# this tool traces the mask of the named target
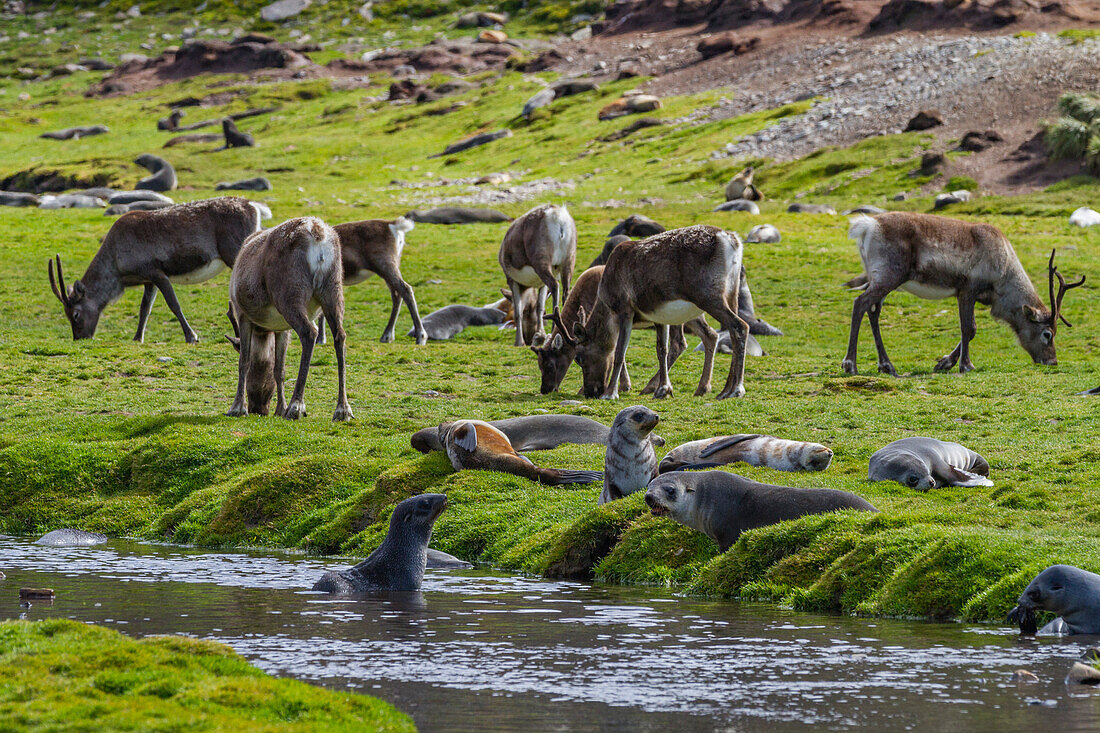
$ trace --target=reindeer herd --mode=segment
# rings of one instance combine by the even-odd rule
[[[387,284],[394,305],[380,341],[392,342],[402,301],[410,311],[417,345],[430,338],[410,287],[399,271],[406,235],[415,225],[408,219],[360,221],[331,226],[313,216],[294,218],[267,230],[260,225],[267,208],[241,198],[223,197],[155,210],[126,213],[113,224],[83,276],[66,288],[60,257],[48,263],[49,280],[71,326],[74,339],[92,338],[103,310],[129,287],[144,287],[135,340],[141,341],[158,290],[179,322],[189,344],[199,340],[184,316],[171,284],[202,282],[231,267],[228,317],[236,334],[230,340],[238,351],[238,388],[229,415],[267,414],[272,396],[277,397],[275,414],[293,420],[305,415],[304,390],[315,343],[323,343],[326,320],[332,333],[338,371],[337,422],[353,418],[346,394],[344,288],[377,273]],[[684,330],[701,338],[706,360],[695,396],[708,393],[719,336],[705,318],[710,315],[728,335],[732,363],[718,399],[743,396],[745,357],[754,333],[778,332],[753,314],[740,236],[713,226],[697,225],[656,233],[639,240],[622,237],[573,283],[577,241],[576,225],[565,206],[546,203],[515,219],[503,238],[498,259],[507,284],[499,308],[512,310],[516,346],[530,346],[537,356],[543,394],[558,389],[572,361],[579,364],[586,398],[616,399],[631,386],[624,359],[634,327],[655,330],[658,370],[642,391],[663,399],[673,393],[668,370],[686,347]],[[863,261],[865,290],[855,299],[844,371],[855,375],[858,334],[866,314],[878,352],[878,371],[897,376],[882,341],[878,322],[884,298],[898,287],[923,298],[957,297],[962,338],[954,350],[937,362],[936,370],[973,370],[968,347],[975,334],[974,304],[989,304],[993,317],[1006,322],[1035,363],[1054,364],[1056,335],[1064,294],[1084,283],[1084,276],[1068,285],[1049,256],[1050,309],[1043,304],[1006,237],[993,226],[916,213],[894,212],[853,218],[849,231]],[[290,402],[284,395],[285,358],[291,330],[298,336],[303,352]],[[464,307],[487,324],[480,309],[452,305],[423,320],[455,333],[454,320]],[[546,297],[550,297],[552,314],[545,316]]]

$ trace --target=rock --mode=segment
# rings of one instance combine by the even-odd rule
[[[1100,213],[1088,207],[1080,207],[1073,212],[1069,219],[1069,224],[1081,227],[1100,226]]]
[[[972,193],[967,190],[957,190],[955,191],[950,191],[950,195],[954,196],[963,202],[969,202],[972,197]]]
[[[141,17],[141,11],[139,5],[134,5],[129,8],[125,13],[127,17],[133,18],[137,18]]]
[[[481,176],[475,181],[475,185],[500,185],[511,181],[512,177],[507,173],[492,173]]]
[[[584,404],[581,401],[568,399],[567,400],[563,400],[559,402],[559,406],[576,406]]]
[[[80,60],[79,64],[88,70],[97,71],[107,71],[112,70],[114,66],[100,58],[88,58]]]
[[[621,63],[617,73],[616,80],[621,80],[641,76],[642,73],[640,67],[635,63]]]
[[[21,207],[37,207],[40,202],[39,197],[30,193],[23,193],[0,191],[0,206]]]
[[[963,202],[964,200],[950,193],[942,193],[935,196],[933,210],[938,210],[946,207],[950,205]]]
[[[570,35],[570,39],[574,41],[583,41],[590,40],[594,34],[591,26],[585,26],[575,31]]]
[[[705,59],[731,52],[737,55],[743,54],[753,50],[760,42],[760,37],[754,36],[743,40],[733,33],[728,32],[702,39],[695,48]]]
[[[238,190],[261,191],[268,191],[273,189],[271,182],[265,177],[256,177],[252,178],[231,182],[220,182],[216,184],[215,190]]]
[[[261,9],[261,17],[264,21],[271,22],[279,22],[298,15],[311,5],[311,0],[277,0],[277,1]]]
[[[439,157],[459,152],[487,144],[496,140],[513,136],[512,130],[503,129],[497,131],[479,134],[448,146],[442,153],[430,157]]]
[[[120,65],[125,65],[133,63],[138,64],[143,64],[149,61],[149,57],[147,55],[138,53],[125,53],[120,56],[119,61]]]
[[[756,215],[760,213],[759,206],[754,202],[743,199],[735,199],[735,200],[723,202],[712,209],[712,211],[742,211]]]
[[[1023,669],[1020,669],[1013,672],[1010,678],[1010,681],[1018,684],[1023,683],[1035,683],[1039,682],[1038,676],[1031,672]]]
[[[555,89],[550,88],[544,88],[527,100],[523,107],[522,111],[523,117],[528,117],[536,110],[548,106],[556,97]]]
[[[1065,684],[1100,685],[1100,671],[1089,665],[1079,662],[1075,662],[1071,668],[1065,680]]]
[[[361,18],[367,22],[372,22],[374,19],[373,8],[372,10],[373,2],[367,2],[358,8],[358,13]]]
[[[836,215],[837,213],[833,207],[826,205],[796,203],[792,203],[787,209],[788,213],[802,213],[821,214]]]
[[[56,66],[51,69],[50,76],[53,77],[67,76],[87,69],[85,67],[75,64],[68,63]]]
[[[749,243],[777,243],[781,241],[781,233],[772,225],[768,224],[756,225],[751,229],[746,237],[745,241]]]
[[[942,117],[937,111],[925,110],[920,112],[910,119],[903,132],[927,130],[944,124]]]
[[[67,528],[63,528],[46,533],[33,544],[45,546],[60,547],[92,546],[106,543],[108,538],[102,534]]]
[[[972,152],[980,152],[988,148],[995,143],[1002,142],[1003,138],[1000,134],[993,130],[988,130],[983,132],[977,131],[971,131],[966,133],[960,141],[958,147],[959,150]]]
[[[892,197],[892,201],[903,201],[907,200],[908,196],[907,192],[899,192]]]
[[[55,593],[53,589],[45,588],[21,588],[19,592],[19,596],[21,600],[53,600]]]
[[[507,34],[500,30],[490,29],[486,29],[479,32],[476,38],[476,42],[483,43],[500,44],[506,42],[508,38]]]

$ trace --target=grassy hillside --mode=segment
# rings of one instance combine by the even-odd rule
[[[826,473],[811,475],[738,467],[738,472],[766,482],[854,490],[882,510],[881,515],[815,517],[749,533],[725,555],[700,534],[647,514],[639,497],[596,509],[599,488],[549,488],[492,473],[454,473],[443,457],[417,455],[407,444],[413,430],[455,417],[493,418],[565,410],[610,422],[618,410],[644,397],[561,407],[580,387],[574,368],[559,395],[540,396],[534,355],[511,346],[512,333],[474,328],[451,342],[414,346],[403,314],[396,344],[377,343],[390,307],[388,293],[375,279],[347,290],[349,394],[357,419],[347,426],[329,423],[335,395],[334,357],[328,347],[316,351],[307,392],[308,419],[225,419],[235,386],[236,357],[224,339],[227,276],[176,290],[201,343],[191,347],[159,298],[143,345],[131,342],[141,292],[132,290],[105,312],[94,340],[75,343],[45,276],[46,258],[60,252],[70,281],[81,273],[112,221],[100,211],[1,209],[0,328],[0,532],[33,533],[65,525],[211,546],[268,545],[361,556],[380,541],[391,505],[414,492],[445,491],[452,506],[437,525],[435,545],[464,557],[535,573],[586,575],[619,582],[672,583],[696,593],[773,599],[805,608],[940,618],[1001,619],[1035,570],[1058,560],[1100,571],[1096,401],[1074,393],[1100,384],[1096,324],[1100,232],[1069,227],[1067,213],[1098,198],[1098,180],[1083,177],[1024,198],[980,198],[951,212],[1001,226],[1042,292],[1051,246],[1067,276],[1089,273],[1090,283],[1067,296],[1057,367],[1033,366],[1008,329],[979,312],[973,374],[931,374],[932,365],[959,339],[955,303],[892,295],[883,313],[883,334],[902,379],[879,378],[869,332],[860,347],[862,376],[846,378],[840,371],[853,295],[839,286],[861,269],[843,217],[786,214],[789,200],[929,210],[936,181],[909,177],[932,138],[917,134],[886,136],[781,165],[759,160],[763,214],[712,213],[724,182],[744,161],[711,160],[711,152],[813,101],[717,123],[690,115],[733,89],[668,100],[656,115],[670,122],[612,142],[600,140],[633,121],[595,122],[598,109],[642,80],[627,80],[556,102],[533,123],[515,117],[540,83],[511,72],[477,77],[480,88],[424,106],[379,102],[389,78],[365,89],[337,90],[326,80],[250,85],[237,78],[201,78],[118,99],[86,99],[81,94],[98,75],[83,73],[43,82],[0,81],[0,178],[33,169],[126,188],[145,174],[129,162],[141,152],[161,153],[175,165],[182,182],[177,201],[210,197],[218,181],[266,174],[276,189],[256,196],[270,205],[278,220],[309,213],[333,223],[394,215],[475,194],[470,178],[507,170],[532,198],[495,205],[515,216],[541,201],[566,201],[577,222],[582,266],[600,251],[605,233],[623,216],[639,210],[670,227],[707,222],[744,233],[755,223],[771,222],[783,232],[782,243],[747,245],[746,262],[759,314],[787,334],[762,340],[769,356],[748,361],[745,400],[720,402],[691,396],[703,359],[689,352],[672,372],[676,396],[655,406],[668,444],[731,432],[759,432],[829,444],[837,455]],[[506,225],[416,226],[402,264],[424,313],[453,302],[479,305],[496,299],[504,280],[495,258]],[[989,458],[996,487],[915,493],[898,485],[867,483],[867,459],[877,448],[907,434],[961,441]],[[240,122],[259,146],[215,153],[211,143],[160,149],[168,135],[154,129],[172,99],[220,93],[223,104],[191,111],[188,122],[270,104],[279,111]],[[594,446],[569,446],[531,456],[541,466],[599,468],[603,453]],[[454,140],[506,126],[516,135],[455,156],[428,159]],[[41,131],[92,122],[109,124],[111,134],[67,142],[38,140]],[[652,335],[637,332],[628,359],[637,384],[654,370]],[[887,201],[898,190],[917,194],[899,205]],[[730,362],[721,356],[715,381],[720,383]]]

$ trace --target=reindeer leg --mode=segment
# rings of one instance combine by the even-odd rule
[[[898,377],[897,371],[891,362],[886,352],[880,331],[879,322],[883,300],[879,301],[871,305],[868,310],[868,317],[876,347],[879,362],[878,367],[879,372],[895,377]]]
[[[633,313],[627,312],[618,315],[619,323],[618,339],[615,350],[613,370],[601,399],[618,399],[618,384],[625,365],[625,355],[629,343],[633,322]]]
[[[536,336],[545,336],[544,322],[545,324],[545,307],[548,290],[552,294],[556,294],[556,283],[553,289],[545,287],[539,288],[536,300],[536,330],[535,334],[531,334],[532,344],[537,343]],[[558,313],[556,299],[554,297],[554,313]]]
[[[658,385],[654,392],[654,399],[662,399],[672,395],[673,391],[668,372],[669,328],[668,324],[655,324],[656,336],[656,350],[658,362]]]
[[[299,368],[291,400],[286,409],[283,416],[288,419],[295,420],[307,414],[304,399],[304,392],[312,355],[317,338],[316,327],[309,317],[303,305],[297,305],[289,308],[287,313],[283,314],[285,319],[298,336],[300,341],[302,350]]]
[[[966,291],[958,295],[958,305],[961,333],[961,339],[959,343],[951,353],[941,358],[935,367],[935,371],[939,372],[950,371],[958,362],[960,374],[975,370],[969,356],[969,344],[976,334],[976,325],[974,312],[975,302],[974,296]]]
[[[669,371],[686,348],[686,341],[683,334],[683,326],[671,326],[669,348],[668,365]],[[659,380],[659,373],[654,375],[640,393],[643,395],[652,393],[656,390]]]
[[[275,333],[274,377],[277,393],[277,405],[274,416],[283,417],[286,411],[285,388],[285,360],[290,337],[288,330]]]
[[[414,325],[414,332],[417,345],[424,345],[427,341],[427,334],[418,311],[418,307],[415,298],[414,292],[410,285],[399,277],[396,289],[408,308]]]
[[[722,390],[717,396],[719,400],[734,397],[739,398],[744,396],[745,392],[743,384],[745,360],[745,350],[749,327],[723,299],[720,306],[713,306],[705,311],[710,315],[715,318],[730,335],[732,351],[730,370],[725,385]]]
[[[872,305],[879,303],[901,283],[899,282],[890,282],[886,283],[870,282],[865,290],[854,300],[850,332],[848,350],[842,364],[843,371],[851,376],[857,374],[856,359],[859,332],[863,316],[869,312]],[[880,350],[880,364],[882,360],[882,354]]]
[[[342,299],[331,302],[322,301],[322,307],[325,311],[333,333],[333,343],[336,356],[338,372],[338,390],[337,405],[333,417],[333,422],[340,422],[349,421],[354,417],[346,396],[346,366],[345,362],[346,352],[346,335],[342,325],[342,314],[343,306]]]
[[[627,366],[624,361],[622,372],[619,381],[619,390],[623,393],[627,393],[631,391],[632,385]]]
[[[165,301],[179,322],[183,330],[186,342],[191,344],[198,343],[199,339],[187,321],[183,313],[170,281],[167,276],[159,273],[152,278],[154,283],[164,296]]]
[[[233,404],[226,414],[231,417],[239,417],[247,414],[246,401],[246,384],[252,344],[252,324],[247,318],[242,317],[239,322],[240,345],[238,362],[238,384],[235,399]]]
[[[684,328],[700,338],[704,346],[704,364],[699,384],[693,396],[702,396],[710,391],[718,334],[706,321],[704,317],[700,317],[685,324]]]
[[[143,343],[147,323],[156,295],[156,289],[154,285],[147,282],[144,286],[144,291],[139,310],[139,320],[136,333],[133,340],[138,342]]]
[[[326,343],[325,318],[323,312],[317,319],[316,323],[317,333],[316,345],[322,345]]]
[[[395,337],[395,325],[398,318],[401,306],[401,299],[396,289],[391,287],[390,292],[392,305],[390,317],[386,326],[380,339],[380,343],[389,343],[394,341]]]
[[[509,280],[509,284],[512,294],[513,318],[516,327],[515,346],[522,347],[526,345],[523,333],[523,309],[522,294],[523,288],[519,283],[513,280]]]

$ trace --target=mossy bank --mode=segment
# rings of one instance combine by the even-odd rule
[[[843,217],[784,213],[790,200],[928,210],[939,180],[910,175],[933,140],[929,134],[889,135],[789,162],[757,161],[763,214],[711,213],[725,180],[747,162],[712,159],[713,150],[813,105],[813,100],[717,122],[696,113],[735,89],[664,99],[660,125],[612,140],[632,119],[596,123],[597,110],[644,79],[627,79],[555,103],[529,123],[516,115],[545,80],[510,72],[473,77],[475,88],[438,102],[399,106],[380,100],[389,77],[357,88],[335,88],[326,79],[251,85],[239,77],[200,77],[118,99],[85,99],[82,92],[99,76],[88,71],[45,81],[1,80],[0,177],[48,169],[82,182],[130,187],[145,173],[129,162],[140,152],[161,152],[181,176],[177,201],[211,197],[216,182],[265,174],[275,189],[258,195],[280,219],[312,213],[334,224],[482,197],[513,216],[542,201],[565,201],[578,223],[580,264],[598,254],[608,229],[637,210],[671,227],[708,222],[744,233],[757,222],[778,226],[782,243],[747,246],[745,258],[758,312],[786,335],[762,340],[768,356],[748,361],[745,400],[692,398],[702,355],[688,353],[672,372],[676,396],[655,404],[668,445],[723,433],[758,432],[828,444],[837,456],[824,474],[787,474],[745,467],[740,472],[766,482],[853,490],[883,510],[880,514],[813,517],[751,532],[724,555],[704,536],[647,513],[639,497],[597,508],[598,488],[548,488],[496,473],[453,472],[442,455],[420,456],[407,443],[413,430],[456,417],[496,418],[567,409],[609,422],[618,410],[644,397],[560,407],[580,386],[575,368],[558,395],[541,396],[535,357],[492,328],[471,329],[453,341],[416,347],[409,338],[378,344],[390,299],[376,279],[347,289],[349,394],[357,419],[346,426],[328,422],[335,395],[335,362],[329,347],[316,350],[306,398],[311,414],[302,421],[224,418],[236,384],[236,355],[224,341],[227,276],[176,290],[201,343],[188,347],[164,304],[155,305],[145,344],[132,343],[140,292],[131,291],[104,312],[94,341],[75,342],[46,280],[46,257],[60,252],[71,280],[80,274],[112,221],[97,210],[0,209],[0,324],[0,532],[31,534],[62,526],[211,546],[267,545],[361,556],[380,541],[392,505],[424,490],[448,493],[451,507],[437,524],[434,545],[465,558],[532,573],[636,583],[669,583],[692,593],[772,599],[801,608],[922,617],[1000,621],[1035,570],[1057,561],[1100,571],[1096,400],[1074,394],[1100,384],[1097,273],[1100,231],[1070,227],[1066,216],[1100,194],[1097,178],[1079,177],[1022,198],[978,197],[950,213],[1002,227],[1040,290],[1052,246],[1066,276],[1090,275],[1089,283],[1066,298],[1065,314],[1077,327],[1058,331],[1058,367],[1034,366],[1006,328],[979,312],[974,374],[931,374],[931,366],[959,339],[955,303],[892,295],[883,313],[883,335],[902,379],[878,377],[869,334],[860,350],[862,377],[840,372],[853,295],[839,286],[861,269]],[[425,313],[450,303],[482,304],[496,299],[504,281],[495,257],[506,224],[418,228],[410,232],[401,267]],[[994,488],[947,488],[919,494],[899,486],[866,482],[867,458],[886,442],[915,433],[963,442],[991,460]],[[278,106],[278,111],[241,122],[258,147],[215,152],[216,143],[167,148],[155,124],[175,98],[220,95],[194,116],[215,118],[251,107]],[[539,465],[595,469],[603,465],[598,446],[567,446],[532,456]],[[429,159],[468,134],[505,127],[515,134],[475,151]],[[66,142],[37,139],[44,130],[95,122],[109,125],[110,134]],[[628,356],[633,373],[648,376],[655,366],[652,337],[639,331]],[[471,180],[498,170],[511,172],[515,182],[493,196],[478,194]]]

